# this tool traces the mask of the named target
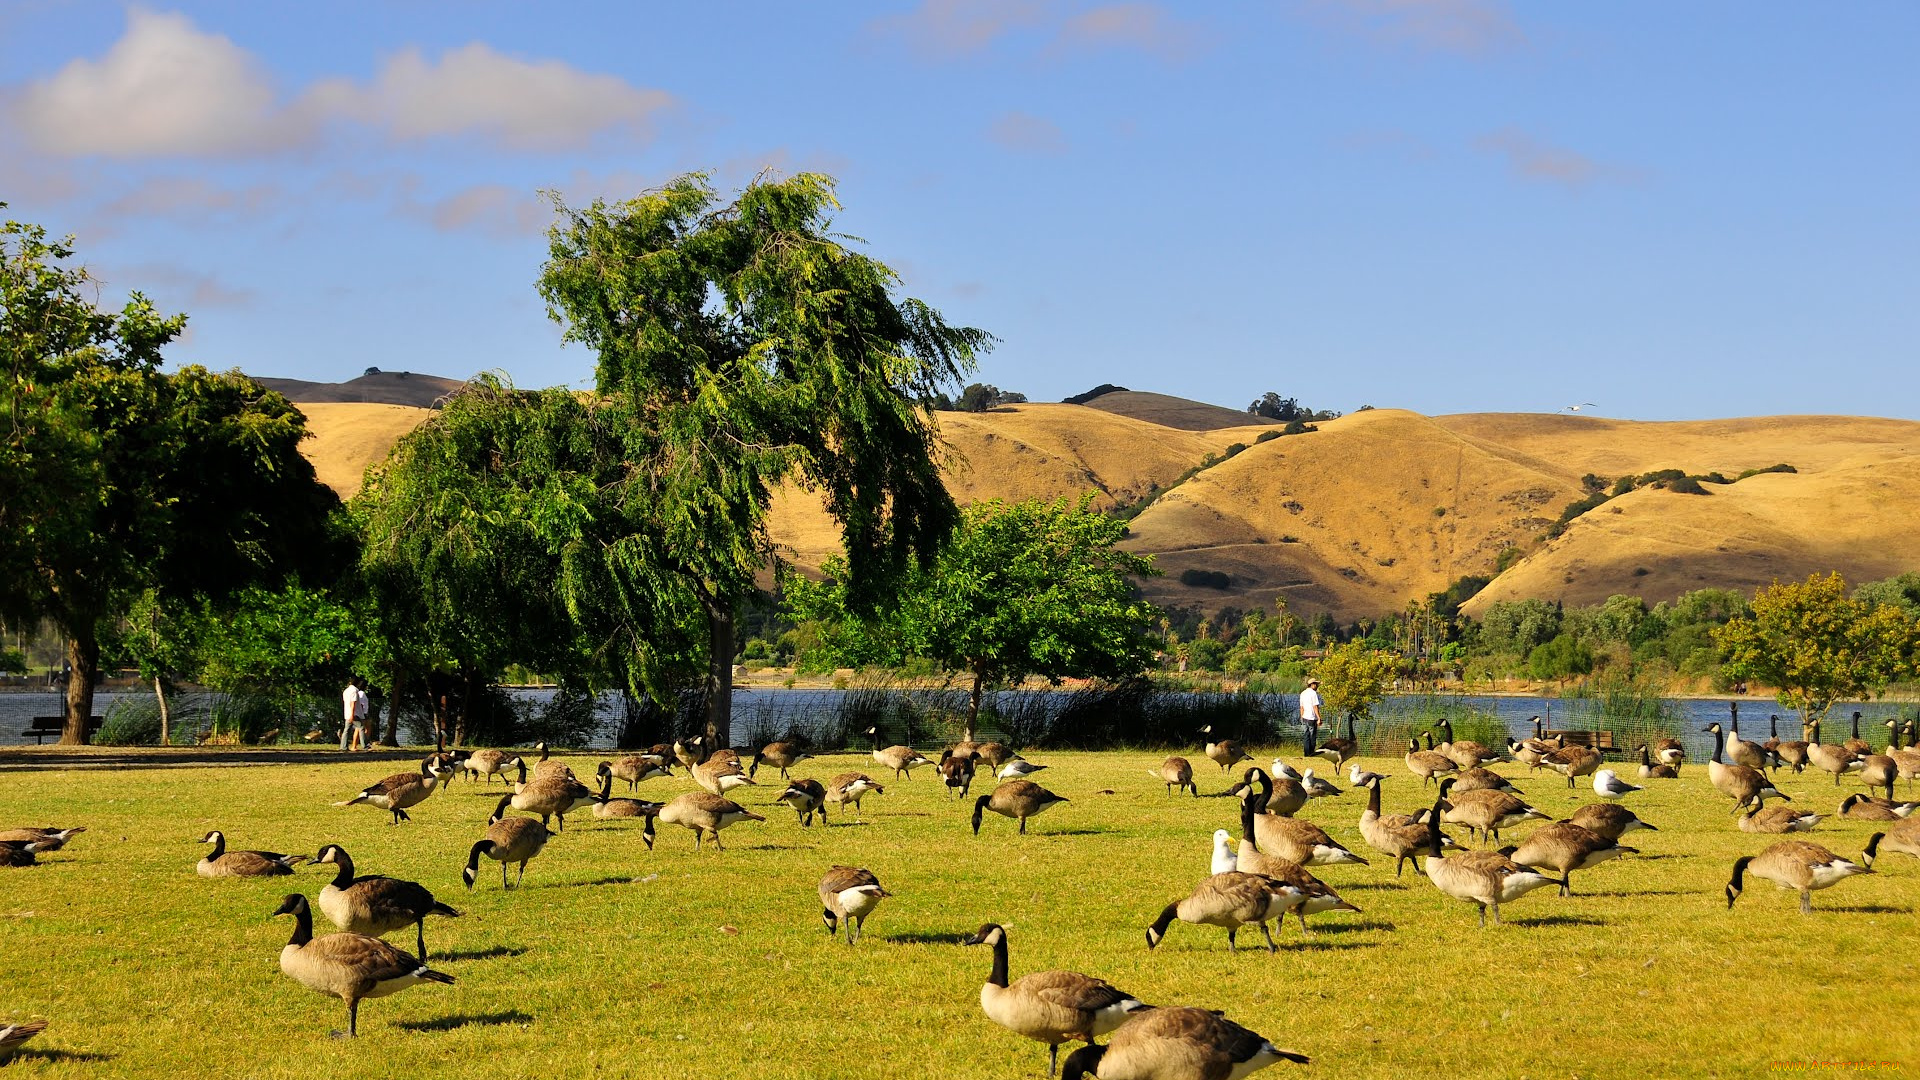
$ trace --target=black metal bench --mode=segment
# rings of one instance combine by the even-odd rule
[[[21,732],[21,737],[33,737],[37,745],[42,744],[47,737],[58,738],[64,734],[66,719],[63,715],[33,717],[27,730]],[[90,740],[101,728],[103,721],[102,716],[92,716],[87,726],[87,736]]]

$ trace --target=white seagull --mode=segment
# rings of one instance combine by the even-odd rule
[[[1601,769],[1594,774],[1592,785],[1595,793],[1605,800],[1617,801],[1634,792],[1644,790],[1643,787],[1629,784],[1619,779],[1612,769]]]
[[[1580,412],[1584,408],[1590,408],[1597,407],[1596,403],[1584,402],[1565,407],[1565,411],[1576,413]]]
[[[1350,765],[1349,779],[1352,785],[1356,787],[1366,786],[1376,779],[1385,780],[1386,776],[1362,768],[1356,761]]]
[[[1038,765],[1016,758],[1003,765],[996,774],[997,778],[1004,779],[1012,779],[1023,778],[1049,767],[1045,765]]]

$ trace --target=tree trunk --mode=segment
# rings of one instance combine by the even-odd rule
[[[160,734],[160,745],[165,746],[170,745],[170,706],[164,690],[163,680],[157,674],[153,681],[159,712],[161,729]]]
[[[725,598],[716,598],[702,589],[702,596],[709,622],[709,663],[706,684],[706,733],[709,740],[708,750],[731,747],[730,729],[734,630],[734,617],[731,602]]]
[[[963,735],[964,742],[974,742],[983,694],[983,687],[985,679],[985,667],[975,664],[970,692],[968,718]]]
[[[65,725],[60,745],[86,745],[89,740],[87,731],[92,714],[94,683],[99,657],[98,641],[94,630],[89,627],[74,631],[68,642],[67,658],[70,668],[65,694]]]

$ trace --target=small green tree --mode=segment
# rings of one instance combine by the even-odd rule
[[[1812,575],[1804,582],[1778,583],[1755,592],[1750,613],[1738,616],[1714,630],[1714,637],[1726,653],[1725,671],[1731,678],[1757,681],[1778,688],[1777,701],[1800,714],[1803,724],[1822,719],[1835,703],[1876,694],[1891,681],[1913,671],[1916,649],[1920,647],[1920,625],[1901,605],[1872,603],[1848,596],[1845,580],[1836,572],[1826,576]]]
[[[1406,667],[1404,658],[1390,651],[1375,648],[1363,641],[1357,640],[1329,648],[1322,659],[1311,670],[1312,676],[1319,679],[1321,696],[1333,714],[1347,712],[1363,718],[1370,716],[1370,709],[1384,699],[1393,682]]]
[[[1590,674],[1594,667],[1594,654],[1588,645],[1569,633],[1562,633],[1529,651],[1526,659],[1529,674],[1535,679],[1563,681],[1574,676]]]

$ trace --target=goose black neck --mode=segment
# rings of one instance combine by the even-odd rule
[[[1172,922],[1178,917],[1178,901],[1167,904],[1152,926],[1153,935],[1157,939],[1163,939]]]
[[[505,795],[500,798],[492,815],[489,821],[496,821],[503,818],[512,801],[513,795]]]
[[[1427,822],[1428,828],[1428,837],[1430,846],[1429,859],[1440,857],[1442,850],[1442,839],[1440,825],[1444,794],[1437,796]]]
[[[1350,742],[1355,744],[1355,748],[1357,752],[1357,737],[1355,733],[1355,722],[1353,713],[1349,712],[1346,717],[1347,725],[1347,735]]]
[[[1382,806],[1381,787],[1379,782],[1375,781],[1369,785],[1370,789],[1368,811],[1378,818],[1381,814]]]
[[[336,873],[332,883],[335,888],[346,889],[354,881],[354,866],[351,859],[343,850],[336,848],[334,852],[334,856],[336,863]]]
[[[1258,851],[1254,803],[1250,800],[1243,800],[1241,820],[1244,841],[1252,851]]]
[[[613,778],[610,770],[601,773],[601,784],[600,801],[604,803],[611,801],[611,786]]]
[[[292,912],[295,918],[295,925],[289,944],[298,947],[305,947],[313,939],[311,910],[307,904],[303,902],[295,906]]]
[[[988,982],[1003,989],[1009,985],[1008,976],[1009,971],[1008,958],[1008,949],[1005,932],[1002,931],[996,935],[993,944],[993,963]]]
[[[215,831],[212,851],[208,857],[209,861],[217,862],[224,855],[226,846],[224,834]]]
[[[1723,733],[1717,730],[1711,731],[1715,739],[1715,748],[1711,760],[1716,763],[1724,764],[1722,757],[1724,742],[1724,738]]]

